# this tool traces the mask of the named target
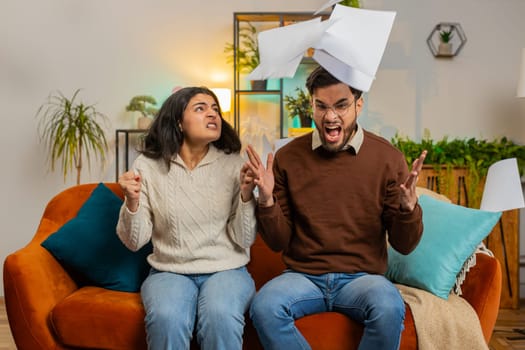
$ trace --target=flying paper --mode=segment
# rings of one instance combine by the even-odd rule
[[[395,12],[387,11],[368,10],[344,6],[337,4],[328,19],[322,22],[320,17],[297,23],[260,32],[258,36],[260,56],[260,65],[247,77],[252,80],[274,78],[293,77],[306,50],[311,47],[315,49],[313,59],[338,79],[354,88],[364,91],[369,91],[386,47],[395,16]]]

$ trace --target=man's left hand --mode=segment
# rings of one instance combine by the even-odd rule
[[[427,154],[427,150],[424,150],[419,157],[412,164],[412,169],[404,183],[400,185],[401,190],[400,207],[402,211],[409,212],[413,211],[416,205],[417,201],[416,184],[417,184],[418,176],[423,166],[424,161]]]

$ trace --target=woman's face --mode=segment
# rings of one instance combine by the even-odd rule
[[[219,107],[212,96],[200,93],[191,98],[183,114],[183,119],[181,125],[184,136],[184,142],[190,145],[199,145],[208,144],[219,139],[221,134],[222,121],[219,112]]]

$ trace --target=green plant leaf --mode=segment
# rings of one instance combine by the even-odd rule
[[[98,121],[107,122],[107,117],[95,109],[94,105],[85,105],[84,103],[75,101],[81,89],[77,89],[71,98],[67,98],[59,91],[49,96],[46,102],[40,106],[36,114],[39,119],[38,128],[41,141],[48,148],[48,160],[51,171],[55,171],[56,164],[60,164],[65,182],[68,174],[74,170],[77,170],[77,184],[80,184],[80,175],[85,157],[90,169],[91,167],[90,161],[92,152],[99,159],[104,162],[108,147],[104,131]]]
[[[224,53],[227,53],[226,62],[233,64],[235,61],[237,70],[242,73],[249,73],[258,66],[260,62],[259,55],[259,49],[257,39],[257,28],[250,22],[243,22],[243,26],[239,28],[239,44],[236,49],[233,43],[225,43]]]
[[[431,139],[428,130],[425,130],[424,137],[420,142],[413,141],[406,137],[403,137],[397,134],[391,139],[391,143],[401,151],[405,156],[409,168],[413,161],[420,155],[423,150],[427,150],[427,156],[424,164],[432,164],[435,169],[460,167],[468,169],[468,177],[466,180],[469,184],[469,206],[477,208],[481,199],[482,190],[479,185],[486,175],[489,167],[497,161],[509,158],[517,158],[518,166],[521,175],[523,175],[525,167],[525,146],[516,144],[504,137],[490,141],[472,138],[468,139],[450,139],[446,136],[441,139],[436,141]]]

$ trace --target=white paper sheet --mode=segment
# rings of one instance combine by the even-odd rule
[[[314,11],[314,15],[316,15],[323,11],[323,10],[327,9],[341,1],[339,0],[330,0],[325,3],[315,12]]]
[[[317,43],[325,30],[328,23],[322,23],[320,17],[314,19],[259,32],[258,38],[260,65],[248,75],[248,79],[254,80],[272,78],[293,77],[307,49]]]
[[[311,47],[315,48],[314,59],[338,79],[353,87],[364,91],[368,91],[373,81],[386,46],[395,16],[395,12],[387,11],[367,10],[344,6],[337,4],[328,20],[321,21],[320,17],[310,20],[272,29],[259,33],[258,38],[260,57],[260,65],[247,77],[252,80],[259,79],[293,77],[305,51]]]
[[[521,208],[525,207],[524,199],[518,167],[516,158],[509,158],[497,162],[491,165],[488,170],[480,208],[482,210],[497,212]]]

